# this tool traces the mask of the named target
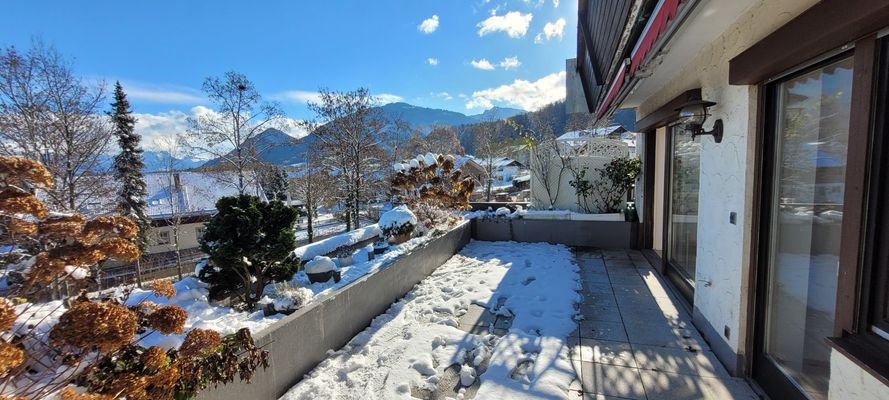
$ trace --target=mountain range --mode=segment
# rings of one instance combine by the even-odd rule
[[[432,125],[439,125],[456,126],[495,121],[508,118],[525,113],[524,110],[500,107],[494,107],[480,114],[470,116],[457,112],[416,106],[405,103],[390,103],[380,107],[384,116],[390,120],[401,120],[415,127],[428,127]],[[265,162],[276,165],[291,165],[301,162],[307,146],[317,138],[311,134],[299,139],[293,137],[277,129],[271,128],[265,130],[251,140],[255,143],[248,143],[248,147],[256,148],[260,159]],[[204,166],[209,167],[217,165],[221,162],[218,158],[206,162]]]

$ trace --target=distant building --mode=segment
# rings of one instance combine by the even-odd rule
[[[199,241],[204,232],[204,226],[217,212],[215,204],[221,197],[238,195],[238,190],[232,185],[225,182],[232,182],[233,173],[157,172],[144,174],[148,193],[145,200],[148,205],[147,212],[151,220],[151,230],[149,236],[149,246],[140,260],[144,279],[155,279],[174,275],[178,272],[177,263],[181,263],[186,273],[192,272],[194,264],[206,255],[199,250]],[[101,282],[103,287],[133,282],[135,275],[135,265],[116,262],[107,262],[102,269]],[[264,194],[254,185],[248,185],[248,193],[264,198]]]

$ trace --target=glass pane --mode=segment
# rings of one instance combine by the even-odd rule
[[[824,339],[832,335],[834,320],[848,134],[852,77],[852,59],[846,59],[780,84],[778,88],[775,176],[771,234],[772,242],[765,350],[769,357],[813,399],[826,399],[829,379],[829,349]]]
[[[670,188],[670,207],[669,256],[671,264],[676,267],[688,279],[694,282],[696,262],[698,205],[700,166],[700,141],[693,141],[689,133],[678,127],[673,127],[672,141],[673,141]]]

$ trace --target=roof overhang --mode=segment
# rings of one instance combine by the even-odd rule
[[[611,114],[618,108],[636,108],[647,99],[659,92],[664,86],[682,73],[689,60],[694,58],[702,49],[711,44],[714,39],[719,37],[748,9],[755,4],[757,0],[661,0],[629,57],[625,60],[621,71],[608,85],[607,93],[596,109],[596,118],[602,118]]]

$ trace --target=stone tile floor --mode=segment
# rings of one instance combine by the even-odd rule
[[[578,378],[570,387],[569,399],[759,399],[746,380],[730,376],[692,324],[690,315],[680,304],[661,277],[652,267],[640,252],[631,250],[602,250],[580,249],[575,253],[580,266],[584,300],[579,310],[583,318],[569,341],[572,362]]]

